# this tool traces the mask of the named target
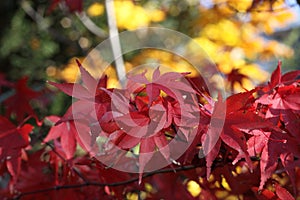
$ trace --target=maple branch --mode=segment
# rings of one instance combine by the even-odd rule
[[[138,182],[139,178],[138,177],[127,180],[118,182],[111,183],[91,182],[88,181],[84,183],[78,184],[63,185],[46,188],[33,191],[26,192],[18,194],[17,196],[12,199],[16,200],[21,198],[22,197],[35,194],[64,189],[73,189],[78,188],[91,186],[100,187],[106,187],[104,186],[114,187],[128,184],[136,182]],[[163,169],[147,173],[143,175],[143,178],[149,177],[158,174],[168,173],[176,171],[185,171],[193,169],[203,166],[199,165],[188,165],[186,166],[182,166],[175,168],[171,168]]]
[[[43,141],[43,138],[42,140],[39,136],[39,138],[41,141],[42,142],[51,148],[52,151],[61,159],[65,162],[66,162],[66,159],[55,150],[55,147],[51,146],[53,145],[48,142]]]

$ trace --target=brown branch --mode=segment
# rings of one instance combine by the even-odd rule
[[[100,182],[90,181],[84,177],[78,169],[72,166],[71,168],[77,176],[83,180],[83,183],[64,185],[59,185],[37,190],[20,193],[11,199],[20,199],[25,196],[54,191],[69,189],[73,189],[91,186],[96,187],[106,187],[104,186],[115,187],[133,183],[138,182],[139,178],[137,177],[132,178],[124,181],[115,182],[111,183],[104,183]],[[180,171],[185,171],[195,169],[201,167],[205,167],[205,164],[201,163],[195,165],[178,166],[178,167],[171,168],[167,168],[147,173],[146,173],[141,177],[145,178],[150,177],[157,174],[161,174]],[[67,160],[55,150],[55,147],[51,144],[47,142],[43,143],[50,147],[53,152],[65,162],[67,163]],[[220,160],[215,160],[214,163],[213,168],[222,167],[223,167],[224,160],[222,159]],[[256,161],[260,159],[256,157],[251,157],[251,161]],[[42,140],[40,137],[38,139]],[[220,165],[216,164],[218,163],[222,165]]]
[[[41,189],[22,193],[13,198],[14,199],[16,200],[21,198],[25,196],[41,193],[47,192],[60,190],[67,189],[72,189],[90,186],[101,187],[109,186],[112,187],[120,186],[136,182],[138,182],[139,178],[138,177],[127,180],[118,182],[111,183],[91,182],[88,181],[84,183],[78,184],[74,184],[57,186]],[[143,178],[149,177],[158,174],[168,173],[176,171],[185,171],[193,169],[203,166],[199,165],[189,165],[187,166],[183,166],[175,168],[171,168],[163,169],[147,173],[143,175]]]

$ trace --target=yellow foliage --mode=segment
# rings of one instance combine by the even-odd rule
[[[71,58],[66,66],[61,70],[59,69],[55,75],[55,78],[63,80],[67,82],[72,82],[72,83],[76,81],[79,76],[79,70],[78,66],[76,62],[76,58]],[[83,58],[79,58],[79,61],[82,62],[83,60]]]
[[[201,46],[211,59],[218,67],[221,72],[228,75],[234,69],[239,69],[239,72],[248,76],[250,80],[246,79],[242,80],[242,86],[236,85],[235,87],[236,91],[247,89],[251,89],[256,85],[267,80],[269,76],[259,65],[251,63],[257,59],[264,60],[268,60],[275,57],[291,57],[293,54],[293,50],[285,45],[273,40],[268,40],[261,35],[274,33],[275,29],[280,28],[293,21],[294,15],[289,9],[278,12],[270,12],[270,9],[281,9],[286,6],[283,0],[276,1],[271,7],[269,0],[259,4],[250,12],[243,14],[251,7],[253,0],[240,1],[236,0],[213,0],[214,7],[209,8],[200,6],[199,11],[202,15],[195,21],[201,29],[198,35],[195,39]]]
[[[131,63],[134,67],[149,63],[158,63],[161,67],[162,65],[162,71],[165,67],[165,71],[168,67],[169,68],[173,71],[180,72],[191,72],[191,76],[195,76],[199,73],[197,71],[192,65],[182,58],[169,52],[161,50],[155,49],[148,49],[144,50],[139,54],[131,60]]]
[[[256,85],[267,80],[269,76],[267,72],[261,69],[261,66],[254,64],[255,60],[259,59],[263,61],[276,57],[289,57],[293,55],[293,50],[285,45],[273,40],[268,40],[261,35],[265,34],[269,34],[291,22],[294,18],[293,13],[289,10],[280,10],[280,12],[270,12],[272,9],[282,9],[285,5],[285,0],[279,0],[271,5],[269,1],[264,1],[264,3],[259,3],[252,11],[245,13],[251,6],[254,0],[212,0],[213,6],[208,8],[199,3],[199,17],[192,22],[193,26],[199,27],[191,30],[199,30],[196,34],[195,40],[203,49],[223,74],[229,74],[235,69],[239,69],[239,73],[246,75],[251,80],[245,79],[242,80],[242,86],[235,84],[234,87],[236,92],[246,89],[251,89]],[[153,22],[159,22],[164,20],[167,12],[157,9],[157,4],[150,1],[142,6],[132,1],[122,0],[114,1],[116,17],[118,28],[122,29],[133,30],[139,27],[149,26]],[[158,63],[171,69],[178,72],[192,72],[192,76],[198,75],[198,72],[185,60],[171,53],[159,50],[152,49],[143,51],[132,59],[130,63],[126,63],[126,68],[127,72],[133,68],[140,65],[150,63]],[[72,82],[77,79],[78,68],[75,62],[70,62],[62,71],[51,66],[46,69],[48,75]],[[87,10],[88,16],[99,16],[104,14],[104,6],[100,3],[94,3]],[[108,83],[109,87],[119,87],[116,71],[113,67],[108,67],[105,72],[109,75]]]
[[[251,15],[251,20],[250,22],[254,24],[259,30],[266,33],[267,34],[272,34],[276,28],[280,28],[285,26],[288,25],[286,24],[291,22],[295,19],[295,15],[292,12],[287,9],[288,10],[281,10],[277,12],[270,12],[271,8],[268,2],[264,0],[264,3],[259,5],[256,9],[260,12],[253,12]],[[274,10],[279,9],[283,9],[281,8],[285,6],[284,5],[283,1],[277,1],[276,4],[273,4],[272,9]]]
[[[161,10],[149,7],[143,7],[139,5],[134,4],[133,1],[123,0],[125,1],[119,0],[114,2],[116,19],[118,28],[122,29],[133,30],[140,27],[144,27],[148,26],[151,22],[159,22],[164,20],[165,18],[165,14],[166,13]],[[104,5],[100,3],[93,3],[93,4],[89,6],[87,10],[87,14],[90,16],[95,17],[103,15],[104,11]]]
[[[239,12],[245,12],[251,7],[253,0],[242,0],[244,1],[236,0],[228,0],[228,4],[233,8]]]
[[[189,181],[188,181],[187,185],[187,189],[193,197],[197,197],[201,192],[201,188],[199,184],[196,182],[192,180],[191,180]]]
[[[216,188],[220,188],[221,186],[219,182],[220,181],[216,181],[214,184],[214,185]]]
[[[151,184],[147,183],[145,183],[145,190],[150,193],[154,192],[154,189]]]
[[[159,22],[163,20],[164,20],[165,16],[164,12],[160,10],[154,9],[147,9],[138,5],[136,5],[131,1],[114,1],[117,24],[117,25],[120,29],[124,29],[133,30],[139,27],[143,27],[147,26],[152,22]]]
[[[211,173],[208,179],[209,182],[212,182],[214,179],[214,175],[212,174]]]
[[[93,3],[92,5],[88,7],[87,12],[88,15],[93,17],[100,16],[102,15],[104,11],[104,7],[103,4],[97,3]]]
[[[272,174],[272,179],[277,180],[275,181],[279,181],[277,182],[282,186],[284,186],[288,183],[289,179],[287,175],[286,174],[282,174],[282,176],[280,176],[277,174]]]
[[[241,166],[237,166],[236,168],[236,172],[237,174],[241,174],[242,172],[242,167]]]
[[[238,41],[239,41],[240,33],[238,25],[233,23],[229,20],[225,19],[222,19],[219,23],[215,24],[209,24],[202,29],[201,37],[202,36],[203,36],[215,41],[218,42],[224,43],[224,45],[234,46],[237,45]]]
[[[75,82],[78,76],[79,70],[78,71],[78,66],[77,66],[73,64],[68,64],[66,68],[63,69],[60,73],[61,79],[66,80],[66,82]]]
[[[235,195],[230,195],[226,197],[225,200],[236,200],[241,198],[237,198],[239,197]]]
[[[216,197],[219,199],[223,199],[228,196],[229,192],[225,190],[221,190],[223,191],[219,190],[215,192]]]
[[[231,191],[231,189],[228,183],[224,177],[222,175],[221,184],[226,190]]]
[[[269,73],[263,70],[256,64],[246,64],[239,68],[239,72],[242,74],[246,75],[251,78],[251,80],[257,81],[258,83],[265,82],[269,79]]]
[[[165,18],[165,13],[163,11],[159,10],[150,10],[148,13],[148,14],[151,18],[151,21],[155,22],[159,22],[164,20]]]
[[[138,199],[138,194],[136,193],[127,193],[126,195],[126,199],[129,200],[138,200],[139,198]]]

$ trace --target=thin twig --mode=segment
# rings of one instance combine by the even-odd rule
[[[53,37],[58,41],[68,45],[73,42],[71,40],[60,33],[55,29],[49,26],[51,25],[48,23],[47,22],[43,16],[35,10],[34,10],[30,4],[27,0],[22,0],[20,4],[21,4],[21,7],[24,11],[37,25],[40,29],[44,31],[48,31],[51,35]]]
[[[49,26],[49,24],[47,23],[45,23],[44,17],[37,12],[33,9],[28,1],[24,0],[22,0],[21,3],[21,7],[27,15],[29,15],[37,24],[42,30],[46,30]]]
[[[29,195],[41,193],[58,190],[67,189],[72,189],[90,186],[101,187],[109,186],[110,187],[114,187],[128,184],[136,182],[138,182],[139,178],[138,177],[127,180],[118,182],[110,183],[91,182],[87,182],[80,184],[74,184],[57,186],[41,189],[33,191],[25,192],[20,194],[13,198],[14,199],[19,199],[22,197]],[[201,167],[200,165],[189,165],[187,166],[183,166],[175,168],[171,168],[164,169],[155,171],[144,174],[143,177],[144,178],[152,176],[156,174],[160,174],[174,172],[174,170],[175,169],[175,171],[185,171]]]
[[[87,16],[85,12],[80,12],[82,13],[76,13],[76,15],[87,29],[92,33],[101,38],[106,38],[108,35],[105,31],[98,26]]]

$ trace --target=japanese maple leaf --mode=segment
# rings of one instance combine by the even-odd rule
[[[140,90],[143,84],[145,88],[140,91],[147,93],[147,97],[138,96],[131,102],[130,98],[117,90],[112,91],[105,90],[110,96],[112,100],[112,108],[113,112],[107,114],[100,120],[100,124],[103,124],[103,120],[106,122],[112,121],[112,114],[114,113],[115,117],[114,119],[122,130],[126,131],[129,135],[133,135],[140,138],[157,133],[161,130],[170,126],[173,120],[177,126],[194,126],[198,124],[191,122],[196,117],[192,114],[197,108],[197,107],[185,102],[183,95],[180,91],[195,93],[195,91],[188,85],[177,80],[182,78],[182,74],[170,72],[160,75],[159,67],[154,71],[152,83],[145,78],[145,71],[144,73],[129,77],[129,82],[131,85],[139,85],[129,89],[128,93],[134,93],[136,88]],[[161,91],[165,91],[171,98],[162,98],[160,95]],[[111,127],[117,129],[116,123],[111,123]],[[193,103],[197,105],[196,102]]]
[[[280,85],[275,88],[270,94],[265,94],[257,99],[256,102],[266,106],[267,110],[265,114],[265,118],[269,119],[271,121],[276,125],[282,123],[286,129],[292,135],[297,138],[300,132],[299,129],[300,119],[299,121],[300,111],[300,88],[295,84],[291,84],[289,85]]]
[[[243,131],[248,130],[268,128],[272,127],[272,123],[269,122],[260,117],[248,106],[255,101],[253,94],[256,91],[254,90],[248,92],[236,94],[231,96],[227,98],[224,104],[220,95],[217,102],[213,106],[214,110],[211,117],[211,123],[208,130],[206,134],[203,135],[202,140],[205,156],[206,154],[207,176],[209,176],[211,167],[214,160],[218,154],[221,145],[221,141],[228,145],[230,147],[238,152],[238,154],[233,162],[233,164],[237,163],[240,159],[244,158],[251,170],[252,168],[252,163],[250,159],[249,154],[247,150],[247,141],[245,135]],[[224,125],[222,127],[222,120],[225,117]]]
[[[89,151],[94,144],[96,137],[100,134],[100,130],[98,130],[97,126],[92,126],[91,124],[99,123],[97,118],[101,118],[106,113],[110,111],[110,96],[102,89],[106,90],[107,84],[107,76],[102,76],[99,81],[92,77],[90,73],[84,69],[80,62],[77,59],[77,63],[79,67],[83,84],[75,83],[66,83],[58,84],[60,83],[48,82],[52,85],[56,87],[68,95],[69,95],[78,99],[78,101],[74,102],[63,117],[59,119],[51,119],[58,122],[56,126],[51,129],[46,139],[46,141],[60,137],[61,139],[62,147],[66,152],[68,159],[72,157],[75,151],[76,145],[76,141],[80,143],[83,148]],[[78,130],[75,129],[78,125]],[[76,120],[76,126],[74,125]],[[91,131],[92,135],[89,134]],[[112,91],[108,89],[107,91]],[[70,144],[68,144],[70,140]]]
[[[282,187],[277,183],[275,185],[275,192],[278,197],[283,200],[295,200],[295,199],[286,189]]]
[[[79,117],[86,118],[89,113],[93,112],[89,117],[90,122],[93,123],[98,120],[93,118],[100,118],[106,113],[110,111],[110,97],[103,89],[107,89],[107,76],[103,75],[100,80],[96,80],[88,71],[86,71],[78,60],[76,60],[80,70],[83,84],[75,83],[61,83],[61,84],[53,82],[48,83],[56,87],[68,95],[74,97],[78,99],[77,104],[81,105],[76,105],[72,104],[73,109],[69,111],[68,117],[74,117],[78,119]],[[112,91],[109,88],[108,91]]]
[[[281,73],[281,68],[282,62],[280,61],[278,61],[277,67],[273,72],[272,74],[269,82],[268,85],[260,87],[257,88],[260,88],[263,92],[271,94],[272,92],[272,90],[275,89],[280,86],[284,86],[293,84],[300,81],[300,70],[291,71],[286,73],[283,76]]]
[[[146,86],[146,92],[150,99],[149,100],[149,104],[150,104],[159,96],[161,91],[164,91],[166,94],[180,102],[184,100],[181,91],[190,92],[188,93],[196,94],[196,92],[185,78],[184,76],[188,74],[189,73],[183,73],[169,72],[162,74],[160,72],[159,66],[153,73],[151,82],[147,79],[145,75],[147,71],[144,71],[143,73],[135,75],[128,75],[129,83],[136,82],[134,83],[143,84]]]
[[[168,142],[163,132],[161,133],[156,135],[152,137],[146,138],[142,138],[140,143],[139,160],[139,183],[141,183],[143,173],[147,163],[150,161],[156,151],[156,146],[159,150],[159,151],[167,161],[168,160],[170,159],[170,150],[168,146],[167,147]]]
[[[11,185],[15,183],[18,177],[20,170],[22,149],[23,149],[29,145],[29,133],[33,130],[33,126],[26,124],[20,127],[17,127],[12,124],[7,118],[0,116],[0,161],[4,163],[5,163],[6,167],[7,167],[8,171],[12,177],[11,181]]]
[[[261,175],[261,179],[259,189],[262,190],[264,185],[268,178],[270,178],[277,168],[278,164],[278,159],[279,157],[284,168],[287,172],[293,182],[295,183],[295,170],[294,172],[295,167],[299,165],[300,163],[299,161],[294,161],[294,156],[299,158],[300,154],[300,150],[298,148],[298,142],[294,139],[285,133],[274,130],[269,132],[267,132],[260,130],[253,130],[248,133],[253,135],[248,141],[248,151],[251,156],[255,156],[260,153],[261,157],[260,162]]]
[[[300,132],[298,126],[300,122],[299,120],[300,112],[300,88],[299,86],[300,70],[294,71],[289,72],[281,76],[281,62],[279,61],[278,65],[275,71],[272,73],[271,80],[267,86],[257,88],[259,96],[256,101],[256,103],[264,105],[266,111],[259,109],[265,116],[267,118],[275,124],[282,123],[288,132],[296,138]]]
[[[167,121],[166,110],[162,103],[162,98],[159,98],[148,107],[148,103],[149,99],[145,97],[136,97],[137,104],[135,109],[128,104],[129,99],[125,97],[120,93],[116,92],[112,93],[107,91],[113,100],[113,108],[115,105],[115,116],[110,112],[103,116],[104,117],[100,120],[100,124],[104,124],[110,121],[115,121],[108,123],[112,125],[106,125],[104,130],[109,130],[108,140],[123,149],[128,149],[132,148],[138,144],[140,144],[139,157],[139,165],[140,179],[141,181],[142,174],[146,165],[151,159],[157,148],[160,150],[165,159],[169,160],[170,153],[169,151],[167,139],[162,131],[165,127],[165,122]]]
[[[91,76],[91,74],[87,71],[84,68],[78,60],[76,60],[80,70],[81,76],[83,83],[83,85],[78,83],[60,83],[50,82],[48,83],[56,87],[68,95],[81,100],[85,100],[94,102],[99,103],[108,102],[106,101],[110,98],[109,97],[103,90],[100,90],[100,88],[106,88],[107,86],[107,76],[103,76],[98,80]]]
[[[164,130],[170,127],[173,122],[176,127],[194,127],[198,125],[200,119],[197,120],[193,112],[199,111],[196,99],[190,98],[190,93],[195,94],[194,89],[184,79],[183,74],[171,72],[166,73],[161,75],[158,67],[153,73],[151,82],[146,79],[145,72],[134,76],[129,76],[128,87],[126,91],[118,90],[110,91],[103,89],[111,98],[112,111],[107,113],[99,120],[101,125],[109,133],[109,140],[123,149],[129,149],[140,143],[139,156],[139,165],[140,179],[147,164],[158,150],[168,162],[170,159],[170,152]],[[181,129],[182,134],[188,138],[189,131],[185,129]],[[166,92],[166,97],[161,97],[161,91]]]
[[[47,119],[52,122],[56,125],[51,128],[48,134],[44,140],[44,142],[48,142],[52,140],[60,138],[60,142],[63,150],[64,150],[66,157],[66,159],[72,159],[76,150],[76,144],[78,143],[85,149],[89,146],[84,143],[90,141],[90,137],[86,138],[80,138],[83,136],[79,136],[78,130],[76,129],[80,129],[81,133],[84,132],[89,133],[89,128],[86,123],[77,123],[75,124],[74,120],[70,117],[68,116],[69,112],[67,112],[64,117],[61,118],[57,116],[48,116]]]
[[[15,187],[19,191],[31,191],[49,187],[50,186],[55,186],[54,177],[51,173],[45,173],[46,168],[49,171],[53,169],[51,169],[48,162],[44,161],[41,159],[44,155],[45,153],[44,149],[31,153],[27,161],[22,163],[22,168],[20,172],[19,179]]]
[[[269,105],[270,110],[271,109],[276,109],[291,110],[300,111],[300,88],[295,85],[288,85],[290,86],[285,86],[279,87],[271,94],[266,94],[261,97],[257,100],[257,102],[265,105]],[[272,113],[269,113],[265,116],[268,118],[273,117]]]
[[[38,118],[31,106],[30,103],[31,100],[38,97],[40,94],[40,92],[37,92],[27,87],[27,85],[28,77],[25,77],[21,79],[12,87],[15,89],[15,93],[10,97],[4,101],[7,110],[6,111],[6,116],[9,117],[13,114],[15,114],[18,122],[22,122],[25,118],[28,115],[35,118],[38,123]]]
[[[297,84],[297,78],[300,74],[300,71],[290,72],[282,76],[281,73],[281,62],[279,62],[276,70],[272,73],[271,80],[267,86],[259,88],[258,93],[261,95],[257,98],[256,103],[264,105],[267,110],[264,115],[268,122],[272,122],[273,126],[277,126],[279,130],[266,132],[264,131],[252,131],[253,137],[250,138],[248,142],[249,147],[247,151],[253,155],[261,153],[261,160],[260,165],[262,173],[261,176],[261,181],[259,189],[262,189],[266,181],[276,169],[278,165],[278,159],[279,157],[284,168],[290,177],[295,189],[295,172],[294,170],[295,166],[299,165],[299,161],[295,161],[294,157],[299,158],[299,151],[297,146],[297,142],[299,145],[299,128],[300,120],[299,122],[300,110],[300,89]]]
[[[235,83],[239,83],[241,87],[242,86],[244,85],[242,83],[243,79],[249,79],[249,77],[245,75],[240,73],[239,70],[240,69],[232,69],[232,71],[228,74],[227,75],[227,79],[230,84],[230,88],[232,92],[234,91],[234,87]]]
[[[167,96],[163,104],[167,113],[167,122],[165,128],[170,125],[172,121],[178,126],[183,126],[192,127],[199,124],[199,120],[196,113],[199,112],[198,101],[195,97],[197,93],[193,88],[185,77],[189,73],[184,73],[168,72],[161,75],[159,67],[154,70],[152,76],[152,80],[150,81],[145,77],[146,71],[140,74],[136,75],[129,75],[129,85],[134,85],[134,83],[139,86],[144,85],[146,93],[149,99],[148,102],[148,107],[156,100],[160,97],[161,92],[165,92]]]

